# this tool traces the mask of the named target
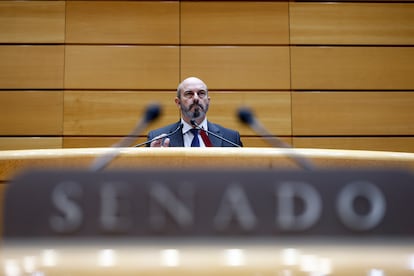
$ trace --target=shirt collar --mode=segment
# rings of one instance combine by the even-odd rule
[[[182,133],[184,134],[188,132],[189,130],[193,128],[193,126],[192,126],[186,122],[181,118],[181,122],[183,125]],[[205,118],[201,123],[200,125],[199,123],[200,128],[207,130],[208,130],[207,123],[207,118]]]

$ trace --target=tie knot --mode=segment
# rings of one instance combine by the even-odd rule
[[[199,129],[193,128],[190,130],[194,136],[198,135],[199,131]]]

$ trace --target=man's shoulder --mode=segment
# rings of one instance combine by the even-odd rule
[[[223,133],[230,133],[234,134],[239,135],[239,132],[236,130],[225,127],[219,124],[214,123],[209,121],[208,123],[209,125],[209,129],[210,131],[214,130],[214,128],[218,130]]]

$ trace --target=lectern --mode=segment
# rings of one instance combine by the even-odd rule
[[[21,168],[8,177],[4,203],[4,218],[2,252],[4,275],[337,275],[414,275],[414,221],[411,214],[414,207],[414,176],[410,167],[413,163],[412,154],[401,154],[397,161],[398,154],[373,152],[367,157],[368,152],[347,152],[348,160],[344,156],[332,166],[322,166],[316,155],[310,156],[311,149],[298,152],[318,164],[314,170],[303,170],[292,165],[284,152],[273,149],[233,149],[224,152],[211,149],[178,149],[152,150],[120,149],[120,158],[103,171],[90,171],[87,162],[73,162],[85,158],[68,149],[74,155],[50,159],[75,159],[53,164],[32,157],[25,160],[38,160],[30,166],[19,158]],[[333,153],[327,150],[324,158]],[[371,165],[360,165],[361,160]],[[340,151],[335,151],[338,160]]]

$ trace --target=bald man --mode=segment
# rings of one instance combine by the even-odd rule
[[[175,103],[180,111],[181,117],[179,121],[170,125],[148,132],[148,141],[154,140],[147,146],[156,147],[231,147],[242,146],[239,132],[234,130],[229,129],[213,123],[207,120],[207,114],[210,102],[207,85],[201,79],[194,77],[190,77],[185,79],[178,85],[177,92],[175,99]],[[196,130],[197,129],[207,130],[207,132]],[[210,135],[208,132],[212,133],[216,135]]]

